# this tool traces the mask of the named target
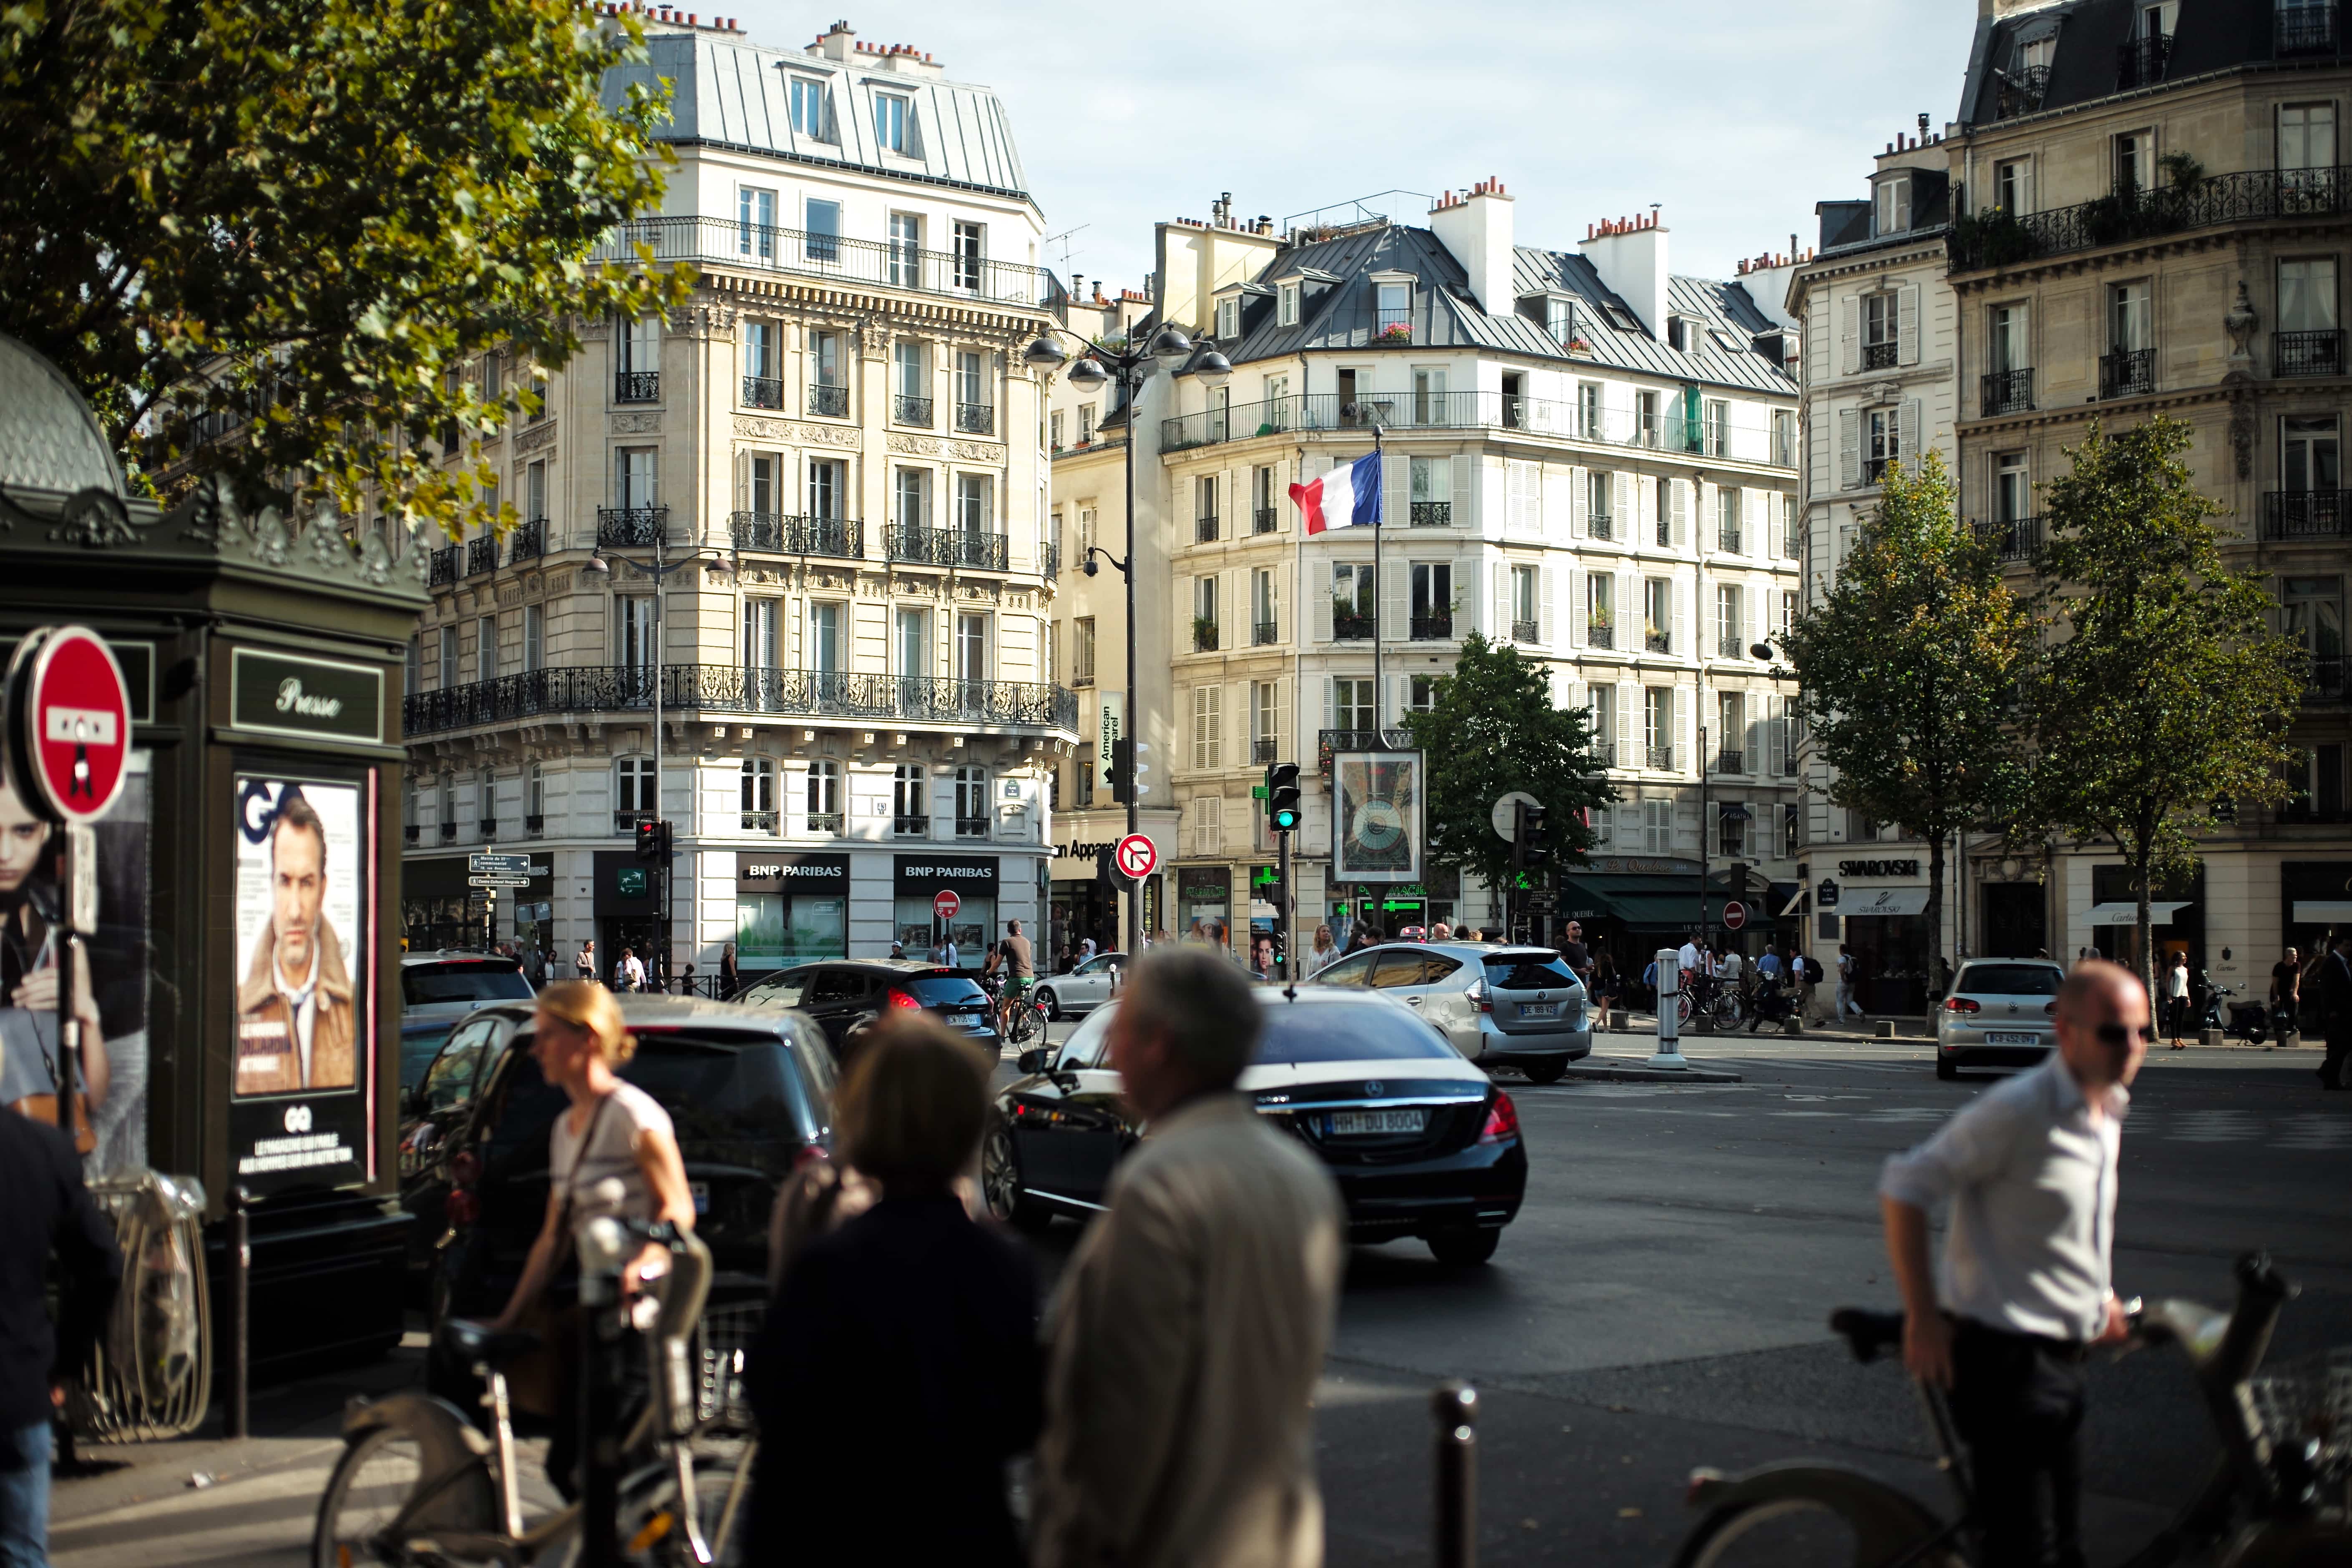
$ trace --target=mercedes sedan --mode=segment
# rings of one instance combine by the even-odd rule
[[[1412,1012],[1383,995],[1310,987],[1257,990],[1267,1016],[1258,1049],[1237,1085],[1268,1121],[1308,1147],[1333,1173],[1348,1205],[1351,1240],[1374,1243],[1419,1237],[1443,1262],[1471,1264],[1488,1259],[1521,1204],[1528,1165],[1512,1100]],[[1148,1131],[1127,1103],[1107,1049],[1118,1003],[1099,1006],[1064,1043],[1023,1053],[1020,1077],[999,1094],[982,1160],[982,1188],[997,1218],[1040,1230],[1059,1215],[1082,1219],[1103,1209],[1112,1168]]]

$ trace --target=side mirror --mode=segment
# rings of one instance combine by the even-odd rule
[[[1048,1071],[1052,1062],[1055,1048],[1049,1047],[1031,1048],[1021,1052],[1016,1061],[1017,1069],[1025,1075],[1034,1075]]]

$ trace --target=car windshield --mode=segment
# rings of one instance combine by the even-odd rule
[[[1955,988],[1957,992],[1976,994],[2055,996],[2063,977],[2057,968],[2037,964],[1974,964],[1964,969]]]
[[[1385,1006],[1283,1003],[1266,1007],[1266,1026],[1253,1058],[1257,1063],[1307,1064],[1378,1059],[1461,1059],[1454,1047],[1412,1013]]]
[[[1487,982],[1494,989],[1507,991],[1557,989],[1576,984],[1575,976],[1557,953],[1546,952],[1528,952],[1487,954],[1483,957]]]
[[[728,1159],[728,1149],[799,1142],[814,1128],[805,1123],[797,1079],[782,1046],[772,1036],[732,1034],[699,1037],[689,1032],[657,1031],[635,1029],[639,1047],[618,1075],[651,1094],[670,1113],[682,1151],[704,1159]]]
[[[967,1003],[981,1004],[986,1001],[985,992],[971,979],[944,974],[929,974],[895,982],[895,988],[908,991],[928,1008]]]
[[[411,1006],[450,1002],[489,1001],[529,998],[535,994],[518,965],[507,962],[485,961],[404,967],[401,975],[404,1003]]]

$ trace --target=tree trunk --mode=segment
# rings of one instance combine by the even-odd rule
[[[2144,849],[2135,866],[2137,967],[2148,997],[2152,1022],[2161,1020],[2161,1009],[2156,982],[2152,946],[2152,919],[2149,857]]]
[[[1942,955],[1943,908],[1942,900],[1945,878],[1945,835],[1939,830],[1927,834],[1929,871],[1927,908],[1927,991],[1931,1021],[1941,973]]]

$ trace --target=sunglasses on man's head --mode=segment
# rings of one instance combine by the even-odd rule
[[[2095,1033],[2101,1042],[2111,1047],[2121,1047],[2126,1045],[2136,1032],[2121,1024],[2107,1023],[2097,1026]],[[2138,1026],[2136,1033],[2142,1041],[2151,1043],[2156,1037],[2157,1030],[2151,1024]]]

